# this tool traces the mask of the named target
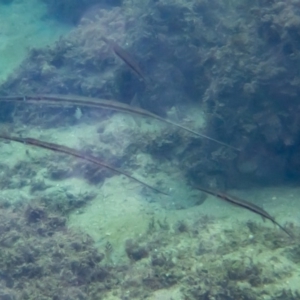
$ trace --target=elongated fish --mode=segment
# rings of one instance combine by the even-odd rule
[[[93,156],[83,154],[76,150],[65,146],[53,143],[50,143],[36,139],[32,138],[25,138],[17,137],[6,134],[0,133],[0,138],[7,140],[25,144],[32,145],[37,147],[46,149],[58,152],[67,154],[84,160],[90,162],[94,163],[94,164],[108,169],[112,171],[125,176],[132,180],[137,182],[142,185],[159,193],[167,195],[169,194],[159,190],[152,186],[132,176],[127,173],[105,163]]]
[[[293,235],[286,229],[276,221],[274,217],[273,217],[267,212],[262,208],[254,204],[244,200],[223,193],[218,191],[214,191],[204,188],[197,186],[194,187],[204,192],[212,195],[220,199],[248,210],[261,216],[264,218],[268,219],[276,225],[288,235],[293,239]]]
[[[199,137],[209,140],[238,152],[242,151],[241,150],[228,144],[224,143],[206,135],[199,133],[181,125],[158,116],[146,110],[128,105],[117,101],[94,98],[77,96],[73,95],[57,95],[45,94],[43,95],[19,96],[4,96],[0,97],[0,101],[14,102],[25,103],[37,104],[60,105],[58,106],[66,105],[90,107],[101,109],[106,109],[115,111],[119,111],[125,113],[134,114],[146,117],[152,118],[179,128]]]
[[[101,38],[104,42],[108,44],[109,46],[120,59],[123,60],[136,75],[145,82],[146,82],[146,79],[142,71],[139,66],[139,65],[129,53],[115,42],[102,36]]]

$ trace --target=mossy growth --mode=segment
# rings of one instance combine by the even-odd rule
[[[145,234],[126,241],[125,246],[126,252],[136,270],[138,270],[140,277],[131,282],[125,281],[128,290],[134,290],[133,286],[138,286],[145,291],[151,292],[160,289],[179,287],[182,299],[243,299],[254,300],[259,299],[262,294],[270,296],[270,299],[282,299],[280,295],[289,295],[286,299],[297,300],[297,291],[285,291],[278,285],[281,281],[293,276],[293,268],[290,263],[285,266],[280,257],[273,256],[275,250],[279,256],[283,249],[289,249],[294,243],[275,228],[270,228],[254,223],[249,222],[247,227],[242,225],[232,228],[225,227],[216,234],[216,230],[219,226],[218,221],[212,219],[205,214],[194,220],[189,220],[188,227],[185,220],[169,222],[168,231],[157,226],[160,222],[153,217],[150,219],[149,226]],[[271,245],[280,244],[280,246],[275,248]],[[270,256],[267,264],[265,260]],[[256,231],[258,226],[260,230]],[[186,232],[190,234],[182,234]]]
[[[66,219],[48,212],[41,205],[34,204],[20,206],[14,209],[0,209],[0,230],[1,234],[0,245],[1,291],[5,295],[4,299],[91,299],[93,294],[96,299],[103,299],[101,294],[115,279],[110,269],[100,264],[105,255],[93,248],[93,241],[89,236],[72,232],[66,228]],[[96,281],[98,283],[97,290],[93,285]],[[109,278],[110,283],[105,283]]]
[[[297,245],[294,245],[288,249],[285,250],[285,255],[294,262],[296,263],[300,263],[300,246],[299,244],[295,244]]]
[[[289,267],[281,263],[281,257],[276,258],[275,253],[261,243],[266,235],[258,235],[256,243],[245,243],[245,235],[250,232],[247,227],[228,230],[220,227],[218,221],[210,222],[208,216],[200,216],[194,220],[189,220],[188,234],[178,232],[178,221],[155,218],[150,219],[150,229],[140,236],[128,238],[122,248],[124,256],[118,263],[111,256],[112,251],[121,245],[112,247],[110,241],[102,245],[100,250],[96,249],[93,241],[88,235],[71,230],[66,227],[66,219],[51,212],[36,201],[16,207],[0,207],[0,267],[1,271],[0,294],[5,299],[39,299],[43,300],[66,299],[108,299],[112,296],[118,299],[147,299],[158,290],[178,289],[182,299],[221,299],[243,299],[252,300],[260,299],[261,295],[267,295],[276,300],[299,300],[299,292],[285,289],[278,283],[289,278],[298,267],[299,260],[295,259],[299,250],[293,242],[285,240],[285,245],[275,250],[286,254],[284,259],[291,260]],[[269,228],[267,235],[278,230]],[[295,235],[299,234],[299,228],[294,227]],[[219,251],[223,244],[226,250]],[[279,237],[275,233],[272,238]],[[269,255],[268,263],[264,263]],[[205,224],[202,228],[198,225]],[[294,255],[289,257],[289,252]],[[233,247],[227,246],[233,243]]]
[[[40,195],[39,200],[42,203],[46,206],[48,210],[58,213],[62,215],[67,215],[71,212],[75,210],[79,213],[86,204],[97,196],[96,192],[91,191],[87,191],[75,193],[76,192],[70,192],[66,190],[53,190],[55,191],[50,191]]]

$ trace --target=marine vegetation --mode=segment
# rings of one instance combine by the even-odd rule
[[[103,253],[96,250],[93,245],[93,241],[89,236],[73,232],[66,228],[66,218],[50,213],[40,203],[22,204],[17,208],[0,208],[1,219],[0,224],[1,237],[0,241],[1,247],[0,263],[2,275],[0,296],[4,299],[44,299],[87,299],[88,295],[99,294],[109,282],[116,282],[117,278],[111,274],[110,269],[100,265],[104,257]],[[97,281],[97,287],[93,286]]]
[[[252,300],[259,299],[260,295],[269,295],[275,300],[287,299],[294,300],[299,299],[299,293],[285,288],[276,282],[292,279],[299,263],[299,249],[275,230],[271,228],[261,230],[254,238],[249,238],[250,231],[247,227],[237,228],[223,228],[216,237],[206,230],[199,230],[199,225],[206,220],[204,216],[199,216],[190,223],[190,234],[185,236],[186,242],[176,230],[158,228],[150,234],[146,232],[141,236],[135,236],[125,241],[119,250],[129,259],[117,264],[113,263],[111,255],[112,247],[109,241],[97,249],[94,241],[87,234],[66,228],[66,219],[56,214],[50,213],[38,200],[12,207],[0,207],[1,250],[0,261],[2,276],[0,295],[6,299],[39,299],[43,300],[54,299],[107,299],[113,295],[119,299],[143,299],[163,292],[170,297],[175,289],[181,295],[181,299],[206,299],[211,296],[221,300],[240,297]],[[253,252],[246,254],[240,253],[239,248],[251,245]],[[211,229],[220,225],[216,222],[210,224]],[[299,237],[299,227],[294,232]],[[267,255],[269,263],[263,263]],[[175,222],[172,227],[177,228]]]
[[[299,130],[297,98],[298,91],[297,58],[298,6],[293,2],[268,1],[252,2],[184,1],[178,0],[171,2],[167,0],[141,2],[137,0],[126,0],[107,9],[98,6],[80,19],[78,26],[67,36],[62,38],[53,46],[42,49],[32,49],[28,58],[1,87],[2,95],[74,94],[82,96],[117,100],[123,103],[129,103],[135,98],[142,108],[162,116],[173,107],[180,118],[187,116],[181,106],[187,103],[206,110],[205,135],[221,140],[242,151],[232,153],[231,149],[222,149],[216,144],[188,145],[180,164],[189,180],[209,185],[214,180],[221,186],[240,187],[261,184],[272,184],[298,178],[299,161],[297,136]],[[134,57],[142,65],[141,69],[150,77],[153,84],[148,88],[118,59],[114,60],[110,47],[104,42],[102,37],[114,41]],[[10,110],[8,104],[3,106],[8,120]],[[25,108],[18,108],[15,113],[24,118],[19,112]],[[63,5],[53,1],[54,6]],[[94,5],[87,0],[86,5]]]
[[[0,120],[6,128],[0,137],[14,145],[1,143],[0,186],[3,193],[0,204],[0,298],[11,300],[39,299],[44,300],[120,299],[124,300],[157,299],[219,300],[244,299],[296,300],[300,298],[298,283],[300,256],[299,244],[300,228],[295,219],[283,225],[263,209],[259,199],[256,205],[220,192],[232,188],[272,185],[300,179],[299,112],[300,13],[298,1],[278,1],[159,0],[153,1],[129,0],[104,0],[60,1],[53,0],[45,2],[53,17],[76,25],[70,33],[58,40],[56,44],[42,49],[31,49],[27,58],[1,86],[1,105]],[[127,210],[130,196],[136,210],[143,201],[144,206],[138,211],[141,222],[131,227],[124,223],[116,235],[120,238],[117,243],[109,231],[118,216],[103,226],[105,211],[91,227],[97,231],[99,239],[92,238],[86,232],[68,226],[71,218],[75,216],[77,222],[89,204],[96,203],[102,211],[107,203],[119,210],[114,201],[122,199],[121,219],[132,216]],[[235,220],[211,217],[212,213],[200,214],[205,197],[189,187],[201,184],[201,190],[267,218],[282,230],[251,220]],[[162,200],[154,193],[130,194],[130,186],[110,198],[111,182],[121,180],[124,176],[107,179],[111,175],[108,169],[123,175],[156,192],[169,191],[172,197]],[[125,121],[122,114],[110,114],[109,109],[148,118]],[[78,131],[88,125],[94,129],[78,138],[69,133],[71,128]],[[149,118],[172,125],[167,127],[149,126]],[[20,143],[26,145],[20,158],[11,154]],[[52,151],[35,155],[27,144]],[[49,142],[56,133],[65,141],[64,145]],[[144,221],[145,229],[137,234],[130,230]],[[133,175],[137,172],[154,183],[154,187]],[[64,160],[57,159],[57,153],[66,153]],[[181,184],[185,193],[177,192]],[[133,101],[142,108],[130,106]],[[72,147],[75,139],[81,145]]]

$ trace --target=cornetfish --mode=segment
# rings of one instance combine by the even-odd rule
[[[101,161],[97,158],[93,156],[84,154],[72,148],[57,144],[47,142],[32,138],[25,138],[13,136],[6,134],[0,133],[0,138],[10,141],[31,145],[38,147],[58,152],[67,154],[84,160],[90,162],[94,163],[94,164],[111,170],[112,171],[125,176],[132,180],[137,182],[142,185],[146,187],[162,194],[168,195],[168,194],[134,177],[127,173],[105,163]]]
[[[276,221],[274,217],[273,217],[267,212],[262,208],[254,204],[249,202],[230,195],[217,191],[213,191],[202,187],[196,186],[195,187],[195,188],[204,192],[212,195],[220,199],[248,210],[261,216],[264,218],[268,219],[275,224],[288,235],[293,239],[293,235],[286,229]]]
[[[152,113],[144,109],[136,107],[131,106],[127,104],[116,101],[97,98],[93,98],[73,95],[63,95],[43,94],[37,95],[10,96],[0,96],[0,101],[14,102],[25,103],[37,104],[60,105],[70,105],[87,107],[91,107],[101,109],[105,109],[123,112],[125,113],[134,114],[155,119],[160,121],[182,129],[192,134],[206,139],[214,142],[238,152],[242,151],[235,147],[198,132],[197,132],[179,124],[166,119]]]
[[[138,64],[129,53],[115,42],[102,36],[101,38],[105,43],[109,45],[116,55],[126,63],[138,76],[139,77],[145,82],[146,80],[144,75]]]

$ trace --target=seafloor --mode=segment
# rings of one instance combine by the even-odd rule
[[[126,299],[176,300],[183,299],[243,299],[247,300],[262,299],[277,300],[300,299],[299,277],[300,273],[300,201],[300,188],[292,186],[283,186],[231,191],[235,195],[263,206],[280,223],[288,227],[296,238],[292,239],[268,220],[264,221],[255,214],[227,204],[191,188],[180,169],[176,159],[150,155],[148,150],[156,147],[169,149],[164,142],[168,136],[178,135],[180,140],[186,139],[188,134],[153,120],[115,113],[92,112],[74,108],[70,109],[67,122],[52,126],[60,116],[56,109],[51,117],[35,106],[36,124],[26,124],[16,115],[13,123],[1,123],[1,130],[64,145],[85,151],[117,165],[126,157],[126,163],[121,166],[138,178],[167,192],[170,196],[160,195],[130,180],[124,176],[108,173],[75,158],[22,144],[9,143],[1,141],[0,160],[0,299],[105,299],[109,300]],[[45,13],[42,6],[34,5],[36,11],[29,10],[25,3],[16,1],[6,13],[7,6],[0,4],[0,66],[0,78],[4,79],[23,59],[29,45],[43,46],[56,40],[63,33],[68,31],[67,27],[51,24],[51,31],[47,29],[49,20],[40,21],[40,16]],[[187,104],[188,117],[181,122],[195,130],[201,130],[200,111],[191,104]],[[198,122],[192,122],[197,113]]]

